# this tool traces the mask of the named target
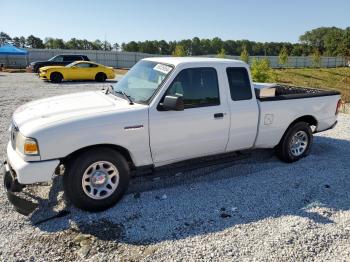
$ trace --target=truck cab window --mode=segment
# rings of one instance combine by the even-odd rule
[[[198,107],[219,105],[220,103],[218,82],[217,73],[214,68],[190,68],[181,71],[176,77],[170,86],[165,95],[183,96],[185,108],[193,108]]]
[[[252,93],[251,89],[250,82],[247,70],[244,68],[227,68],[226,70],[228,78],[231,96],[231,99],[235,101],[245,100],[249,100],[252,99]]]

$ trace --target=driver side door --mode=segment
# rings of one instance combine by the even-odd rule
[[[207,67],[202,67],[198,68],[189,68],[181,71],[170,85],[165,95],[178,96],[182,96],[184,101],[185,109],[182,111],[163,111],[160,106],[150,112],[150,142],[152,157],[154,162],[157,166],[192,158],[225,152],[225,150],[228,140],[228,134],[230,122],[227,105],[225,102],[224,96],[220,96],[218,76],[215,68]]]

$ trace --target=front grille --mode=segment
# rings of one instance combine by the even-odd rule
[[[11,127],[11,132],[10,136],[12,148],[15,150],[16,148],[16,140],[17,134],[19,130],[15,123],[13,121]]]

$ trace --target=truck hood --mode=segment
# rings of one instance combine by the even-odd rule
[[[23,134],[27,135],[44,126],[49,126],[61,121],[70,121],[79,118],[83,118],[89,116],[99,115],[104,112],[113,111],[113,112],[127,110],[136,105],[131,105],[124,99],[111,95],[107,95],[100,91],[94,91],[92,92],[85,92],[59,96],[34,101],[21,106],[13,113],[13,120]]]

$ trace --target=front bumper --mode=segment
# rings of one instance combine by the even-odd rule
[[[22,190],[25,186],[18,183],[18,181],[15,177],[15,175],[12,170],[10,165],[5,161],[2,163],[0,163],[0,175],[3,176],[4,188],[5,188],[7,197],[10,203],[14,206],[15,210],[21,214],[26,215],[26,216],[33,212],[36,208],[37,208],[38,204],[33,202],[25,197],[19,195],[18,193],[22,191]]]
[[[45,79],[49,79],[47,77],[47,73],[41,72],[40,71],[39,76],[40,78]]]
[[[12,171],[14,176],[20,184],[31,184],[51,181],[56,169],[59,164],[60,160],[38,161],[28,162],[24,161],[20,155],[12,148],[11,143],[8,143],[7,150],[7,156],[8,164]]]

